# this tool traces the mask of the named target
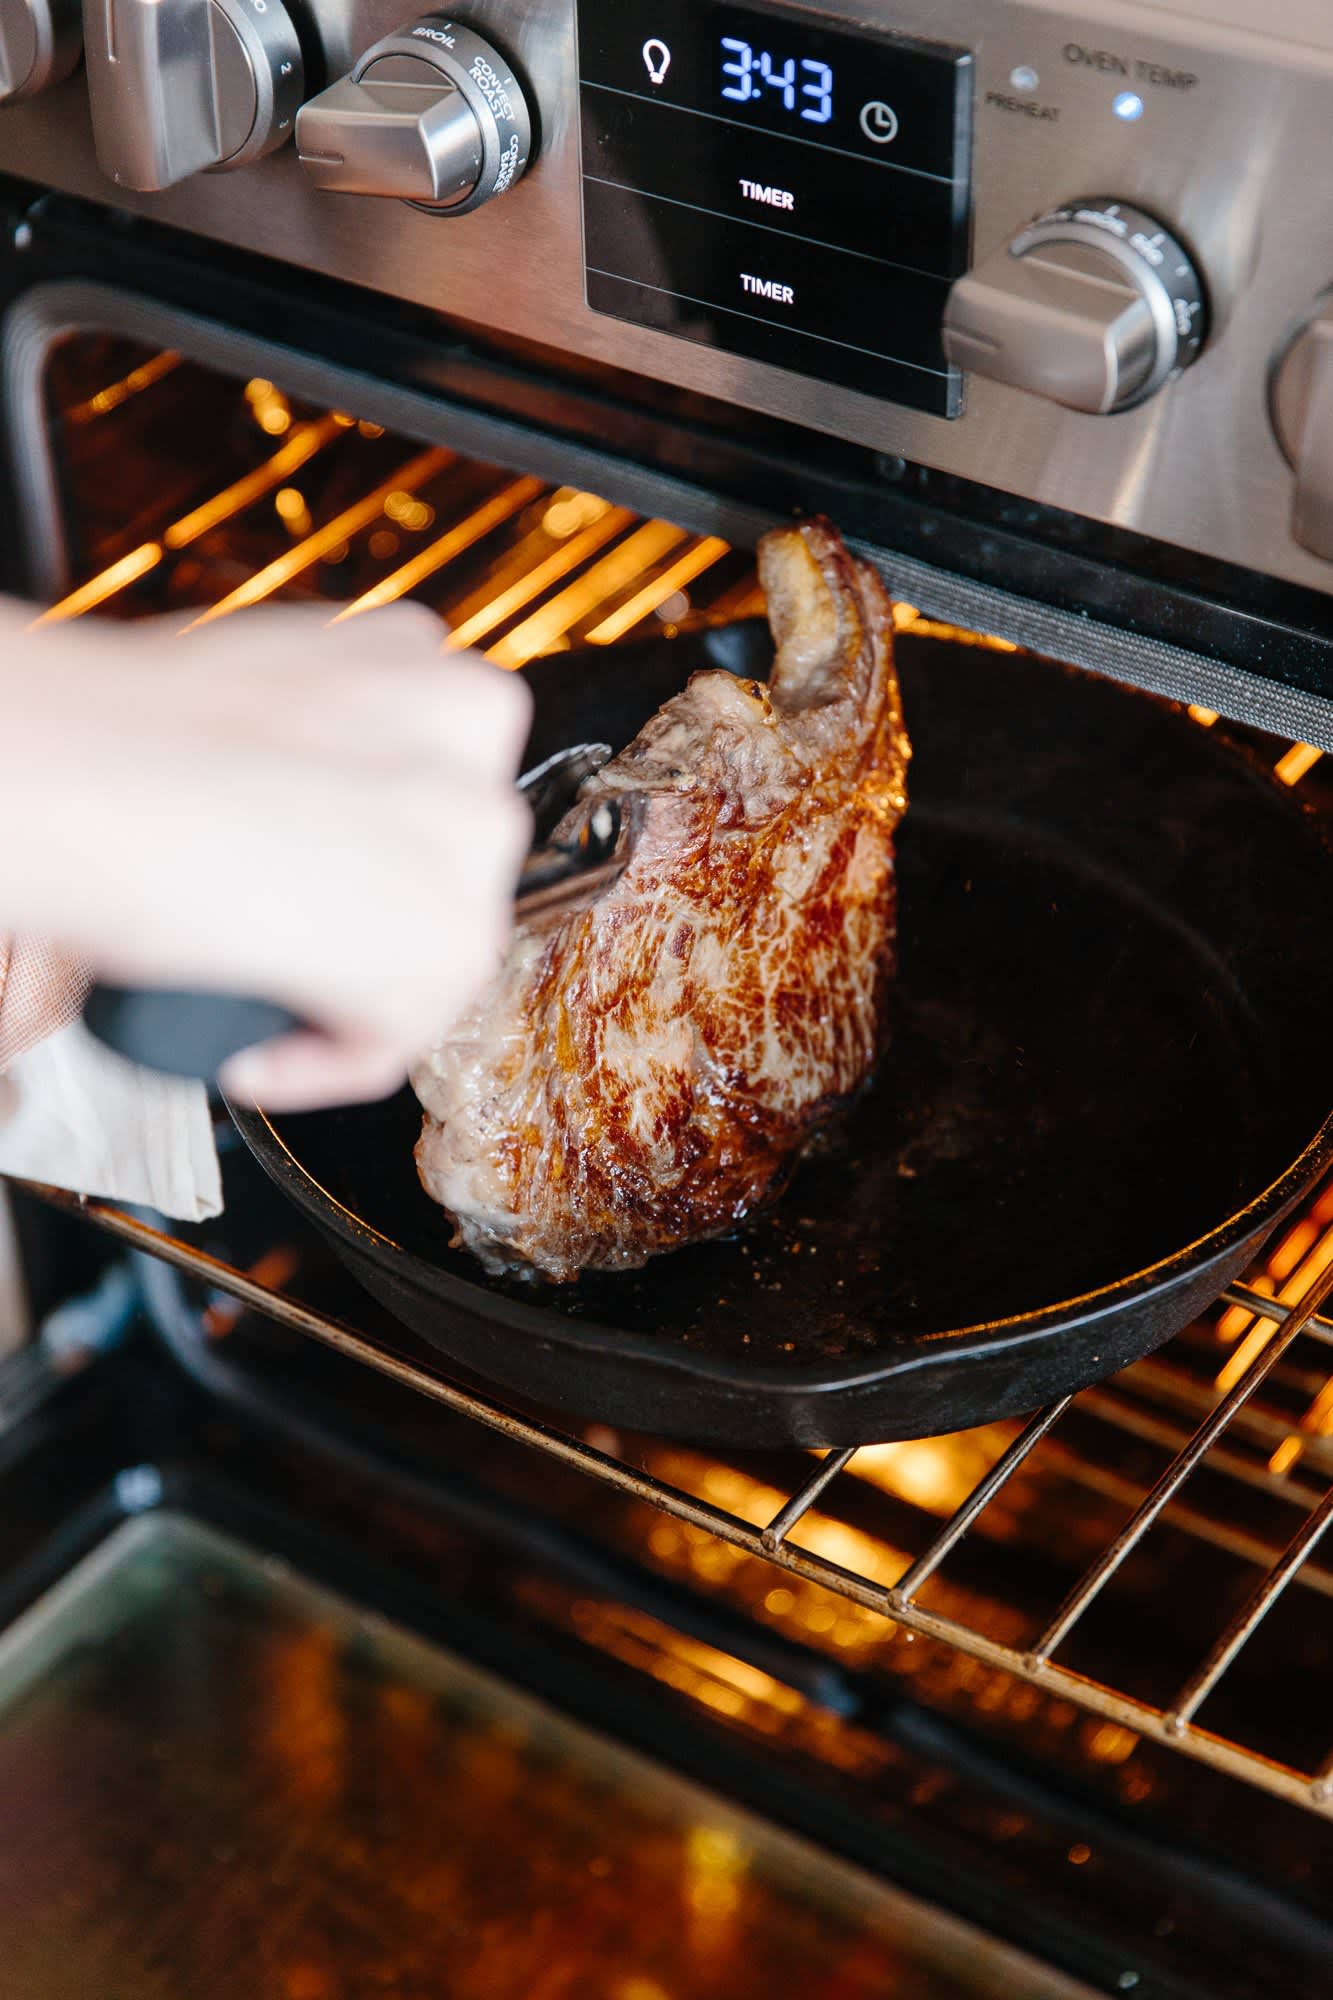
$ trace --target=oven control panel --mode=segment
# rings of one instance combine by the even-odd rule
[[[972,58],[966,50],[904,37],[847,32],[788,14],[701,0],[580,0],[578,49],[586,296],[591,309],[945,417],[958,414],[962,376],[944,353],[940,332],[950,283],[966,267],[972,96]]]
[[[1202,557],[1333,593],[1333,4],[1320,0],[976,0],[474,0],[419,16],[396,0],[0,0],[0,172],[431,310],[449,322],[708,401],[717,412],[758,412],[871,449],[889,474],[913,463]]]

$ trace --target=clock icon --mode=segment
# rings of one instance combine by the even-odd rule
[[[860,126],[865,136],[875,144],[886,145],[896,137],[899,127],[898,116],[892,107],[884,100],[870,100],[862,108],[860,115]]]

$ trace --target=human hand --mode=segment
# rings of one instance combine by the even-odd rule
[[[252,993],[280,1001],[316,1029],[235,1057],[222,1081],[277,1110],[385,1094],[474,997],[497,965],[511,919],[513,888],[531,829],[513,785],[530,706],[523,684],[472,657],[441,657],[439,623],[420,607],[402,606],[328,626],[325,612],[287,606],[240,615],[183,637],[173,620],[122,626],[82,624],[28,633],[24,608],[0,602],[0,703],[12,780],[0,795],[0,931],[42,933],[116,983]]]

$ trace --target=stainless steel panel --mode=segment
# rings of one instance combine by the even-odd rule
[[[476,215],[449,220],[312,188],[290,148],[236,177],[201,177],[158,196],[119,196],[96,172],[80,78],[34,103],[0,111],[0,167],[546,344],[800,422],[1106,522],[1323,589],[1333,588],[1333,566],[1299,548],[1291,535],[1292,478],[1269,428],[1266,403],[1268,366],[1287,329],[1333,275],[1333,10],[1301,0],[1273,0],[1250,32],[1233,0],[1157,6],[1074,0],[808,0],[808,11],[967,43],[978,56],[974,252],[984,257],[1035,212],[1078,193],[1121,194],[1172,222],[1199,256],[1210,286],[1215,333],[1199,365],[1142,407],[1107,419],[1064,411],[1002,384],[972,380],[963,417],[951,423],[592,314],[583,303],[573,0],[473,0],[466,17],[512,52],[532,83],[540,109],[543,151],[522,186]],[[335,69],[407,16],[389,0],[346,0],[316,8]],[[1127,79],[1146,105],[1137,123],[1119,121],[1110,104]],[[1020,65],[1037,71],[1038,87],[1023,95],[1009,81]]]

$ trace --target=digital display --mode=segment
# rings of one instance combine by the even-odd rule
[[[832,118],[834,73],[829,64],[806,57],[798,59],[789,56],[783,63],[765,50],[756,51],[749,43],[728,35],[721,38],[723,84],[721,98],[745,104],[769,90],[775,92],[785,111],[798,113],[800,118],[815,124],[827,124]]]
[[[721,0],[581,0],[579,52],[585,257],[588,304],[595,310],[946,416],[959,408],[960,378],[944,359],[940,331],[949,282],[966,266],[970,187],[971,56],[963,50],[892,34],[859,33],[791,8],[735,6]]]

